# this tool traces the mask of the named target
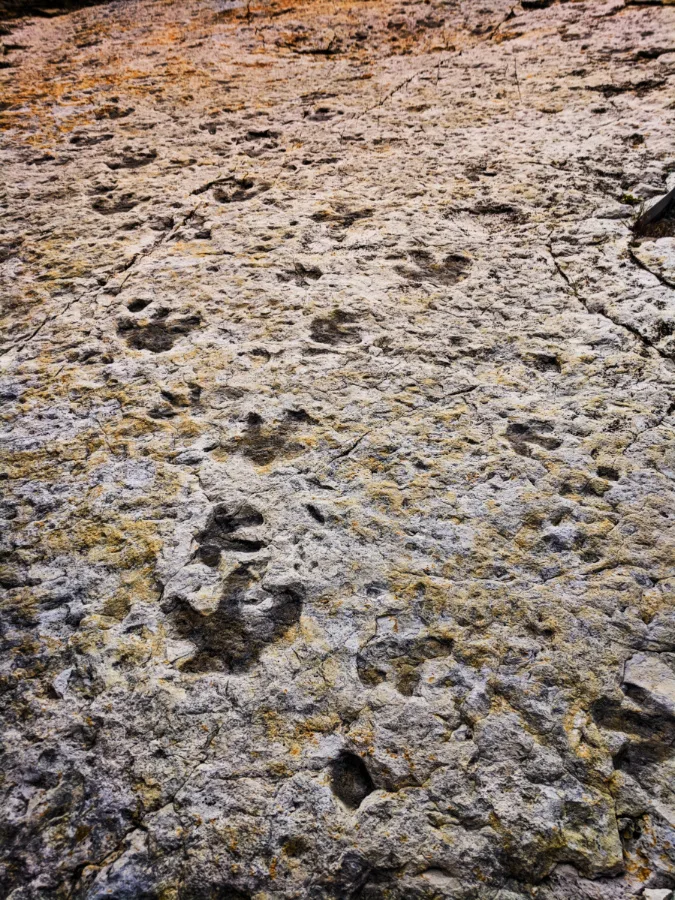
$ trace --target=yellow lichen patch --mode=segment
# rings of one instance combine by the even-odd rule
[[[72,529],[51,534],[48,540],[48,546],[54,552],[78,551],[86,553],[91,561],[113,564],[120,569],[134,568],[154,561],[162,543],[157,534],[157,527],[155,523],[140,522],[122,516],[114,526],[98,521],[86,521],[74,523]]]
[[[335,713],[327,715],[312,716],[295,725],[293,733],[297,740],[303,743],[309,742],[315,744],[317,743],[316,734],[332,734],[340,726],[340,719]]]
[[[124,572],[121,578],[121,584],[114,596],[106,600],[102,611],[103,615],[119,619],[123,618],[134,603],[141,602],[150,602],[156,599],[159,593],[153,565],[142,568]]]

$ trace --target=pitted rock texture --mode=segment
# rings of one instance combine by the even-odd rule
[[[637,229],[639,214],[675,185],[675,7],[658,3],[530,0],[316,0],[123,0],[64,13],[14,19],[2,27],[0,276],[2,280],[2,767],[0,895],[11,900],[294,900],[527,900],[617,900],[668,896],[675,883],[675,259],[674,210]]]

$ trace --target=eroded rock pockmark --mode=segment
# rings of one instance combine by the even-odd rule
[[[416,249],[408,252],[409,259],[414,263],[414,267],[399,265],[394,267],[396,272],[410,282],[414,284],[425,281],[448,286],[453,285],[465,278],[471,267],[471,262],[468,256],[460,253],[447,254],[442,260],[437,261],[430,252],[424,249]]]
[[[372,217],[373,213],[373,208],[367,208],[353,209],[343,205],[338,204],[332,209],[321,210],[311,215],[311,219],[316,222],[326,222],[337,228],[348,228],[356,222],[360,220]]]
[[[306,590],[300,581],[266,587],[262,583],[267,564],[263,561],[244,562],[226,578],[223,586],[222,597],[215,611],[206,615],[193,609],[186,600],[179,600],[173,615],[173,624],[179,636],[192,642],[196,647],[196,653],[182,667],[183,671],[196,672],[220,671],[241,673],[254,664],[265,646],[281,638],[300,619]]]
[[[114,120],[128,117],[130,115],[134,112],[134,107],[123,107],[115,103],[109,103],[101,106],[95,110],[94,115],[97,120]]]
[[[100,143],[111,140],[115,137],[112,133],[92,134],[82,131],[78,131],[71,136],[68,143],[78,146],[86,146],[84,147],[94,146]]]
[[[347,344],[347,345],[360,343],[362,338],[360,333],[354,324],[357,320],[357,316],[352,313],[340,310],[335,310],[328,316],[315,318],[311,323],[310,332],[311,339],[317,343],[333,345]]]
[[[247,417],[243,433],[222,445],[222,449],[228,453],[239,453],[252,461],[255,465],[262,466],[268,465],[280,456],[285,458],[296,456],[304,450],[304,446],[292,437],[302,424],[316,424],[315,420],[310,417],[302,410],[287,410],[282,420],[273,424],[266,424],[262,416],[256,413],[250,413]]]
[[[347,806],[351,809],[357,809],[369,794],[375,790],[375,786],[366,766],[362,759],[354,753],[344,750],[330,765],[330,775],[332,792]]]
[[[398,692],[406,696],[412,695],[420,680],[420,666],[427,660],[448,656],[452,650],[453,643],[450,639],[423,634],[412,637],[403,637],[393,634],[368,642],[357,655],[357,670],[360,681],[368,687],[373,687],[385,681],[393,682]]]
[[[103,196],[96,199],[92,202],[92,207],[96,212],[106,215],[111,215],[130,211],[136,207],[139,201],[130,193],[126,192],[115,196]]]
[[[506,436],[516,453],[523,456],[531,456],[531,444],[547,450],[554,450],[560,447],[562,443],[561,439],[551,436],[554,427],[547,423],[539,422],[531,424],[521,423],[510,423],[506,430]]]
[[[620,695],[603,695],[595,701],[591,709],[593,718],[600,727],[623,739],[616,741],[612,760],[615,770],[626,773],[647,791],[653,790],[653,786],[663,780],[667,780],[675,750],[675,673],[672,666],[662,661],[659,654],[636,654],[626,662]],[[672,654],[663,654],[668,658]]]
[[[218,504],[210,515],[205,529],[198,534],[197,539],[199,546],[198,554],[203,563],[211,567],[218,566],[223,550],[247,553],[254,553],[264,548],[267,542],[263,540],[234,534],[241,529],[256,528],[264,523],[264,519],[259,510],[246,502],[236,506],[225,504]]]
[[[316,266],[306,266],[300,262],[296,262],[293,269],[282,272],[277,275],[277,279],[281,282],[288,282],[292,281],[299,286],[307,286],[310,281],[318,281],[324,274],[320,268]]]
[[[257,182],[248,177],[232,177],[221,181],[213,186],[213,196],[215,200],[221,203],[234,203],[246,201],[270,189],[270,185],[264,182]]]
[[[149,150],[140,150],[134,151],[130,149],[126,149],[106,162],[106,166],[113,171],[121,169],[134,169],[143,167],[155,161],[157,157],[157,151],[153,149]]]
[[[118,332],[124,339],[130,348],[141,350],[148,350],[154,353],[164,352],[170,350],[179,338],[188,334],[200,325],[201,317],[198,314],[171,318],[162,314],[150,322],[138,322],[130,318],[121,319],[118,323]]]

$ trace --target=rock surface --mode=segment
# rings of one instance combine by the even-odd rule
[[[675,286],[673,213],[636,232],[639,210],[674,186],[675,7],[655,3],[464,0],[238,2],[226,0],[127,0],[3,25],[1,124],[2,438],[2,898],[201,900],[386,900],[608,900],[668,896],[675,885]]]

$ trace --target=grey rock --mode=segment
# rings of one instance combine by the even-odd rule
[[[0,59],[0,346],[0,630],[1,638],[0,895],[15,900],[526,900],[628,900],[675,887],[675,651],[674,578],[675,315],[672,218],[663,191],[672,188],[673,138],[668,49],[675,8],[669,3],[440,2],[309,4],[129,1],[54,5],[4,24]]]

